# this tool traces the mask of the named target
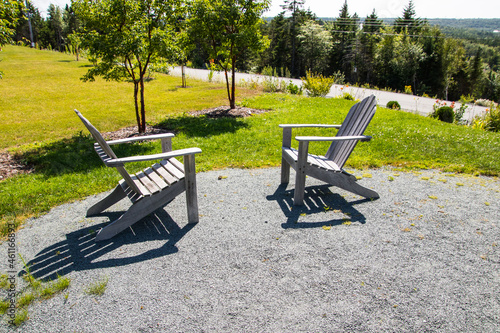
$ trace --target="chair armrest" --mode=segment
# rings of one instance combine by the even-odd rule
[[[282,128],[304,128],[308,127],[325,128],[340,128],[341,126],[342,125],[338,125],[320,124],[280,124],[279,127]]]
[[[295,139],[300,142],[301,141],[335,141],[356,140],[365,141],[369,141],[373,138],[370,136],[349,136],[329,137],[309,136],[299,136],[295,137]]]
[[[203,152],[198,148],[189,148],[185,149],[175,150],[170,152],[157,154],[146,155],[140,156],[124,157],[124,158],[111,159],[105,162],[107,166],[111,167],[122,166],[126,163],[147,161],[154,160],[160,160],[167,159],[179,156],[192,155]]]
[[[132,137],[123,139],[106,141],[109,145],[110,145],[133,142],[140,141],[148,141],[166,138],[170,138],[175,137],[175,134],[171,133],[165,133],[163,134],[159,134],[146,136]]]

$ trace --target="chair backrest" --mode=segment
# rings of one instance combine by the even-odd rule
[[[104,151],[110,158],[117,158],[115,154],[111,148],[104,139],[99,131],[82,115],[79,111],[75,109],[74,111],[84,124],[91,134],[94,139]]]
[[[336,137],[343,136],[358,136],[362,135],[369,124],[375,113],[376,109],[376,99],[374,95],[367,97],[360,102],[356,103],[350,110],[337,133]],[[327,158],[336,163],[339,168],[342,168],[359,140],[347,140],[345,141],[334,141],[329,148],[325,156]]]
[[[117,157],[111,148],[108,144],[104,139],[99,131],[82,115],[79,111],[75,109],[75,112],[84,124],[91,134],[94,139],[102,150],[102,152],[96,148],[96,150],[101,158],[106,165],[106,159],[116,159]],[[125,181],[135,193],[141,194],[141,192],[128,173],[123,166],[116,166],[117,171],[119,172]],[[106,156],[101,156],[103,151]]]

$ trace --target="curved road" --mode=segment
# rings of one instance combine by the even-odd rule
[[[346,92],[350,93],[355,99],[361,99],[372,94],[376,96],[378,105],[385,107],[389,101],[396,101],[400,104],[402,109],[406,111],[422,115],[426,115],[432,112],[436,99],[417,96],[413,95],[397,93],[371,89],[352,87],[345,85],[333,85],[329,94],[325,97],[335,97],[341,95]],[[185,67],[185,75],[189,78],[201,80],[208,80],[208,70],[196,69]],[[464,115],[464,119],[471,120],[476,116],[484,113],[487,108],[475,105],[469,105]],[[258,82],[263,80],[264,76],[255,74],[236,73],[236,82],[239,83],[243,80],[247,82],[254,81]],[[224,74],[221,72],[214,72],[213,81],[224,82]],[[175,67],[171,70],[170,74],[174,76],[181,76],[181,67]],[[296,85],[301,86],[303,82],[299,79],[279,78],[286,81],[291,81]],[[452,101],[447,101],[447,105],[451,105]],[[456,103],[458,108],[459,103]]]

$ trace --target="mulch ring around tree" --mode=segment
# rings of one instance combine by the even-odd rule
[[[220,106],[218,107],[190,112],[189,114],[193,116],[198,116],[205,115],[210,118],[215,118],[230,117],[234,118],[241,117],[248,117],[253,115],[265,113],[271,110],[257,109],[237,106],[235,109],[232,109],[228,106]]]

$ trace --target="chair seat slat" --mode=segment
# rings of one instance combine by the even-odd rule
[[[146,169],[143,172],[158,186],[161,191],[169,186],[151,167]]]
[[[307,163],[316,167],[318,167],[327,170],[337,171],[341,171],[341,169],[332,161],[323,156],[309,154],[307,159]],[[290,148],[284,148],[283,151],[285,153],[292,157],[294,161],[298,161],[298,152],[296,149]]]
[[[149,178],[143,171],[136,173],[136,176],[137,178],[140,182],[147,190],[149,193],[147,194],[154,194],[160,191],[161,189],[152,181]]]
[[[157,174],[163,178],[168,185],[171,185],[177,182],[179,180],[178,179],[165,169],[160,163],[157,163],[153,165],[152,168]]]
[[[167,160],[163,160],[159,163],[174,176],[178,179],[180,179],[184,178],[184,172],[175,167],[174,163],[176,163],[176,162],[180,164],[175,158]],[[175,160],[175,162],[170,162],[173,160]]]

